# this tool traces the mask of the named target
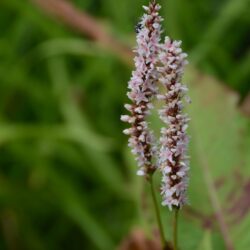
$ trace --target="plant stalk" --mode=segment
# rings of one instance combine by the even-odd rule
[[[177,206],[174,210],[174,214],[173,229],[173,238],[174,250],[178,250],[178,219],[179,209]]]
[[[150,175],[149,176],[149,180],[151,192],[153,202],[156,216],[158,226],[160,234],[161,241],[162,245],[162,249],[165,249],[166,243],[165,239],[163,226],[160,214],[159,206],[158,205],[154,188],[153,182],[153,178],[152,174]]]

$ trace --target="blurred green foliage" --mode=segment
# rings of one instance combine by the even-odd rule
[[[126,145],[127,138],[121,133],[124,125],[118,120],[123,111],[123,103],[127,102],[126,87],[131,69],[117,58],[55,19],[49,17],[30,1],[2,0],[0,4],[0,131],[0,226],[0,249],[47,250],[68,249],[113,250],[135,225],[146,229],[155,224],[150,201],[141,194],[146,192],[142,180],[135,176],[136,167]],[[249,0],[206,1],[162,0],[162,14],[165,20],[166,33],[175,39],[183,39],[183,45],[190,55],[190,66],[185,77],[190,85],[193,102],[189,110],[192,120],[190,131],[192,138],[191,152],[192,160],[190,191],[191,208],[201,212],[213,225],[207,226],[198,218],[193,218],[187,211],[182,214],[180,229],[181,250],[225,249],[223,240],[216,224],[213,210],[207,193],[202,162],[207,162],[216,186],[232,239],[237,250],[249,250],[250,241],[247,233],[250,228],[249,202],[247,198],[250,168],[250,138],[249,119],[241,116],[236,107],[238,100],[235,95],[225,91],[222,85],[205,74],[210,74],[237,91],[241,100],[247,95],[250,89],[249,79],[250,75],[249,30],[250,21]],[[141,6],[148,1],[82,0],[73,0],[76,6],[103,21],[108,30],[122,41],[133,46],[135,39],[134,26],[142,12]],[[170,235],[170,216],[166,208],[162,208],[166,231]],[[148,205],[143,209],[142,202]],[[155,127],[160,125],[156,120]]]

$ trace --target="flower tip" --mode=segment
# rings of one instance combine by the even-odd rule
[[[124,131],[122,132],[126,135],[130,135],[132,132],[130,127],[129,129],[122,130]]]
[[[128,111],[132,111],[132,105],[128,104],[126,104],[124,105],[125,109],[127,109]]]
[[[146,173],[142,170],[138,170],[137,173],[138,176],[144,176],[145,174]]]
[[[130,117],[127,115],[121,115],[120,120],[124,122],[128,122]]]
[[[154,23],[153,26],[154,29],[159,29],[160,28],[160,24],[158,23]]]

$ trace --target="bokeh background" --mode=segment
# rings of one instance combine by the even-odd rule
[[[140,230],[150,237],[150,233],[156,225],[147,183],[135,175],[136,166],[127,146],[127,137],[120,132],[126,127],[120,120],[120,115],[125,112],[123,104],[127,102],[126,90],[133,63],[130,50],[135,44],[134,27],[142,13],[141,6],[148,3],[143,0],[0,0],[0,7],[0,250],[111,250],[130,239],[131,232]],[[250,0],[166,0],[161,0],[165,33],[173,38],[182,40],[184,50],[188,52],[190,63],[185,74],[185,81],[189,85],[192,104],[187,108],[192,119],[190,128],[191,140],[190,152],[191,158],[190,205],[183,209],[180,218],[180,250],[250,250],[250,244],[250,86]],[[171,215],[167,208],[161,208],[167,238],[171,237]],[[155,114],[151,120],[157,131],[161,125]],[[156,187],[159,191],[159,176],[155,175]]]

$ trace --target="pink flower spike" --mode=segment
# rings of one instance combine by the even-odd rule
[[[161,25],[162,19],[159,15],[160,6],[153,1],[148,6],[143,6],[143,8],[146,12],[142,17],[139,23],[136,27],[137,37],[136,36],[137,45],[135,50],[136,54],[134,59],[135,65],[135,69],[132,73],[132,76],[128,84],[129,91],[127,95],[133,104],[126,104],[125,107],[131,114],[130,116],[124,114],[121,118],[122,121],[130,123],[132,130],[128,129],[124,130],[124,133],[130,136],[129,145],[136,156],[138,166],[141,166],[137,173],[139,176],[146,176],[154,172],[156,168],[153,163],[153,158],[155,157],[156,147],[153,133],[149,129],[148,123],[146,119],[153,107],[152,100],[156,96],[158,89],[157,85],[158,77],[157,65],[158,61],[159,45],[161,32]]]
[[[186,63],[185,59],[187,55],[183,53],[180,47],[181,43],[180,41],[172,41],[166,37],[165,42],[161,47],[161,50],[159,58],[159,71],[161,72],[160,81],[165,88],[166,92],[164,96],[165,106],[159,112],[161,120],[166,124],[166,128],[161,129],[161,136],[160,140],[161,144],[160,155],[160,169],[162,172],[162,192],[163,200],[162,204],[169,207],[170,211],[174,207],[180,208],[187,203],[187,197],[186,192],[188,180],[188,172],[189,168],[186,163],[184,163],[187,158],[187,148],[189,141],[186,132],[187,131],[189,118],[183,112],[183,103],[182,98],[189,98],[185,95],[188,90],[186,86],[181,83],[183,72],[183,68]],[[158,96],[159,100],[163,99],[160,94]],[[172,152],[171,156],[166,157],[170,152]]]

